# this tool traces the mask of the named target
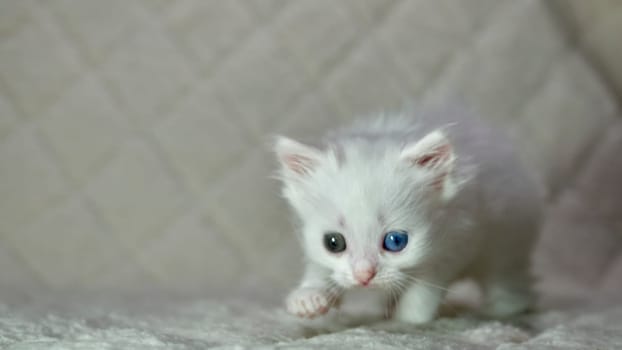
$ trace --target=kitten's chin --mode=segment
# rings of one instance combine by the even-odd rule
[[[362,284],[357,281],[339,282],[338,283],[342,288],[352,290],[350,289],[360,290],[364,290],[385,291],[391,289],[391,285],[384,283],[380,283],[372,281],[367,284]]]
[[[371,285],[364,286],[355,281],[343,280],[336,280],[337,284],[342,288],[347,290],[354,289],[364,289],[369,287]]]
[[[373,284],[369,283],[371,284],[363,285],[358,284],[353,287],[356,289],[364,290],[377,291],[384,291],[388,290],[386,286],[379,284]]]

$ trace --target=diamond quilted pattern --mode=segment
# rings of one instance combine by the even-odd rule
[[[455,51],[463,49],[468,45],[474,30],[484,24],[475,16],[464,16],[465,12],[472,8],[470,4],[463,4],[451,1],[447,2],[407,1],[400,6],[388,20],[389,24],[384,27],[381,36],[392,46],[387,52],[392,53],[399,47],[400,55],[393,55],[409,74],[409,90],[418,95],[422,94],[431,81],[445,66],[447,60],[453,57]],[[417,22],[418,30],[406,31],[402,29],[413,22]],[[501,2],[488,5],[494,10]]]
[[[117,234],[119,239],[128,247],[132,249],[144,243],[148,238],[156,236],[159,230],[179,214],[186,199],[175,180],[167,173],[162,171],[162,165],[154,152],[145,144],[141,142],[130,142],[120,151],[120,155],[88,184],[87,193],[106,222]]]
[[[4,2],[0,2],[0,33],[6,35],[12,30],[16,29],[19,24],[23,23],[28,20],[28,11],[27,6],[25,2],[13,3],[6,1],[2,1]]]
[[[132,2],[117,0],[102,2],[74,2],[70,0],[53,0],[46,3],[59,18],[61,23],[71,37],[75,38],[75,44],[80,46],[81,52],[92,62],[98,63],[105,59],[115,45],[119,43],[121,39],[141,23],[140,9]]]
[[[404,73],[389,56],[383,54],[386,48],[374,35],[366,38],[356,47],[351,52],[333,75],[329,76],[324,86],[327,96],[333,100],[343,114],[359,115],[378,112],[381,107],[389,110],[399,108],[406,101],[413,96],[408,94],[409,90],[402,78]]]
[[[161,282],[165,286],[177,292],[200,291],[208,289],[212,292],[221,294],[233,289],[240,281],[248,267],[237,257],[239,253],[226,239],[209,227],[199,213],[195,212],[182,218],[163,234],[161,239],[147,245],[138,255],[142,265],[147,267]],[[178,254],[181,250],[185,254]],[[184,272],[179,276],[180,271]]]
[[[191,81],[191,70],[184,57],[168,37],[163,35],[153,35],[154,32],[159,33],[159,28],[154,24],[146,24],[122,43],[103,65],[102,73],[112,93],[120,102],[123,109],[127,111],[129,116],[140,125],[149,125],[162,116],[161,109],[165,108],[177,100],[178,96]]]
[[[99,295],[109,295],[128,294],[132,295],[145,293],[145,291],[155,291],[154,295],[166,288],[158,279],[158,278],[135,262],[136,258],[134,255],[130,260],[127,256],[120,255],[116,263],[110,264],[104,269],[96,274],[85,275],[76,285],[80,285],[82,290],[95,293]]]
[[[622,158],[619,153],[622,148],[622,122],[616,119],[616,123],[611,126],[604,135],[604,140],[600,144],[597,150],[588,158],[582,160],[590,164],[577,180],[577,189],[584,193],[587,201],[592,204],[591,210],[599,214],[604,221],[608,221],[618,224],[622,223],[622,186],[617,186],[622,178]],[[617,238],[622,239],[622,234]]]
[[[525,122],[520,124],[521,134],[528,138],[529,142],[523,142],[525,153],[531,156],[549,181],[549,187],[553,193],[568,184],[568,178],[575,170],[578,162],[582,160],[586,151],[594,145],[595,141],[607,125],[613,121],[616,113],[614,104],[608,99],[601,81],[593,78],[588,68],[580,62],[580,57],[574,56],[569,56],[558,64],[551,73],[554,77],[548,81],[533,98],[524,111]],[[576,89],[573,93],[574,98],[570,100],[566,98],[567,91]],[[571,81],[582,81],[581,85],[572,84]]]
[[[58,168],[41,147],[34,132],[31,128],[19,128],[3,141],[0,151],[0,164],[3,164],[0,174],[0,211],[2,215],[0,222],[0,230],[4,235],[13,233],[17,228],[33,219],[44,209],[65,195],[67,190],[66,184]]]
[[[551,210],[537,260],[550,289],[566,286],[583,290],[599,285],[606,290],[618,289],[620,259],[618,187],[620,166],[614,156],[622,130],[613,126],[620,109],[599,72],[567,36],[557,17],[556,7],[542,1],[453,0],[371,1],[198,0],[70,1],[0,1],[0,297],[34,289],[49,291],[76,288],[104,293],[155,290],[277,298],[295,281],[301,269],[300,252],[276,180],[269,178],[276,164],[268,149],[271,134],[279,132],[307,140],[358,115],[398,108],[416,98],[426,103],[455,95],[496,123],[510,125],[517,134],[523,154],[538,167],[551,190]],[[592,51],[604,47],[600,61],[614,67],[604,72],[617,72],[616,45],[602,44],[616,21],[597,21],[605,13],[602,0],[592,7],[575,1],[568,5],[576,16],[576,28],[593,28],[577,40]],[[578,245],[586,249],[570,255]]]
[[[233,51],[242,39],[250,33],[254,26],[254,19],[252,14],[246,7],[244,1],[190,1],[176,2],[175,7],[170,13],[169,20],[171,30],[180,40],[181,45],[185,46],[198,60],[201,65],[212,71],[218,63],[222,61],[222,57]]]
[[[562,36],[553,29],[553,24],[546,20],[546,14],[541,4],[532,2],[510,2],[499,6],[487,23],[481,24],[478,32],[481,34],[474,43],[469,55],[458,55],[455,63],[450,65],[441,77],[438,85],[430,93],[441,97],[456,94],[469,103],[476,106],[485,117],[502,122],[513,121],[518,115],[519,109],[531,98],[531,94],[547,79],[546,75],[550,70],[549,65],[562,55],[563,45]],[[533,41],[531,32],[522,30],[523,25],[539,33],[539,40]]]
[[[249,0],[244,2],[248,6],[259,16],[265,19],[270,18],[277,14],[289,5],[292,1],[282,0]]]
[[[243,129],[238,126],[230,116],[231,112],[226,109],[220,97],[210,88],[200,88],[180,103],[173,116],[158,126],[155,131],[156,137],[171,161],[198,194],[213,184],[215,180],[224,175],[236,161],[242,157],[251,147],[248,137]]]
[[[402,0],[385,1],[365,0],[345,0],[340,2],[350,8],[350,12],[365,23],[365,27],[369,28],[371,24],[376,23],[384,18],[391,9],[395,6],[399,6],[399,4]]]
[[[80,69],[80,65],[75,52],[63,39],[57,28],[43,18],[39,18],[19,27],[15,33],[4,38],[0,43],[0,54],[3,62],[0,68],[0,78],[7,89],[7,94],[13,98],[13,102],[28,116],[35,116],[58,95],[71,79],[76,77]]]
[[[278,254],[280,250],[285,250],[296,244],[292,230],[288,223],[288,212],[277,196],[279,192],[277,181],[268,177],[273,173],[274,160],[263,152],[253,154],[245,161],[238,170],[220,183],[206,198],[205,207],[208,211],[208,218],[218,224],[224,231],[228,232],[228,237],[238,247],[250,263],[259,264],[265,259],[265,253]]]
[[[283,42],[288,51],[293,53],[302,63],[310,79],[317,79],[326,65],[334,64],[342,52],[356,40],[359,28],[353,20],[342,2],[322,0],[317,2],[298,2],[286,9],[275,24],[274,30]],[[318,27],[315,23],[322,21],[323,25]],[[330,36],[330,40],[325,39]]]
[[[47,139],[57,155],[60,163],[67,174],[80,184],[85,183],[98,168],[114,155],[119,146],[128,136],[129,128],[125,119],[117,109],[108,93],[93,76],[87,76],[67,90],[45,114],[40,124],[42,133]]]
[[[0,297],[4,300],[15,300],[18,302],[25,302],[37,291],[45,288],[45,284],[43,284],[36,273],[26,264],[24,259],[18,254],[12,246],[3,241],[0,247],[0,276],[3,276],[0,280]]]
[[[7,97],[0,95],[0,140],[2,140],[9,132],[11,128],[14,124],[16,120],[16,116],[10,103]]]
[[[100,264],[109,260],[110,254],[118,249],[110,238],[99,227],[94,216],[86,210],[84,204],[78,199],[74,198],[69,201],[54,207],[44,213],[34,222],[28,225],[22,230],[16,231],[14,236],[10,238],[13,246],[23,256],[27,256],[31,265],[43,279],[46,284],[55,288],[65,288],[83,276],[95,273],[101,268]],[[41,244],[53,240],[57,240],[63,244]]]
[[[338,107],[327,98],[322,98],[323,92],[319,92],[305,96],[295,109],[288,113],[286,118],[283,119],[279,124],[274,127],[273,134],[280,133],[296,139],[303,140],[308,139],[310,135],[320,135],[329,128],[345,123],[352,115],[338,113]],[[311,119],[307,116],[313,116]]]
[[[231,57],[214,78],[214,84],[222,89],[223,99],[230,109],[239,113],[242,121],[251,127],[254,133],[261,134],[269,132],[273,124],[302,93],[305,85],[299,62],[290,55],[271,32],[261,31],[255,35]]]
[[[147,9],[152,10],[157,13],[160,14],[165,14],[166,16],[167,11],[171,11],[171,8],[178,2],[173,2],[166,0],[141,0],[140,3]]]
[[[609,83],[618,96],[622,96],[622,66],[618,64],[619,58],[622,53],[622,41],[618,40],[622,27],[622,3],[615,0],[601,0],[586,2],[578,0],[564,1],[555,0],[549,3],[554,11],[558,11],[572,38],[580,42],[590,60],[598,67],[602,77]]]
[[[619,253],[617,259],[613,260],[608,268],[607,272],[603,277],[602,285],[602,289],[615,295],[622,287],[622,283],[619,277],[622,275],[622,255]],[[618,225],[617,230],[618,233],[622,232],[622,225]]]
[[[559,203],[551,210],[550,218],[545,226],[541,243],[536,253],[536,264],[541,274],[548,277],[542,281],[545,288],[555,290],[561,284],[573,289],[588,291],[595,286],[602,285],[603,289],[611,291],[620,287],[620,254],[622,247],[622,196],[619,184],[622,177],[621,159],[619,153],[622,142],[622,122],[617,121],[609,129],[594,150],[581,158],[581,171],[575,181],[575,186],[567,188],[559,198]]]
[[[551,218],[545,227],[540,251],[535,254],[538,258],[536,262],[544,275],[556,277],[543,280],[547,284],[554,284],[557,279],[567,280],[569,284],[577,284],[573,281],[582,281],[584,290],[591,285],[598,284],[602,277],[599,272],[606,271],[612,259],[616,257],[622,245],[619,235],[616,235],[608,224],[604,223],[600,217],[591,211],[590,204],[585,202],[583,197],[570,193],[562,196],[559,204],[551,214]],[[575,249],[571,247],[581,247],[581,249]]]

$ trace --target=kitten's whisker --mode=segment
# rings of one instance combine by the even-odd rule
[[[344,291],[342,287],[337,284],[334,280],[330,279],[326,282],[328,283],[328,287],[326,290],[327,295],[328,293],[329,301],[329,308],[331,308],[337,304],[340,298]]]
[[[384,318],[387,319],[389,318],[390,308],[391,301],[393,294],[392,290],[390,288],[389,290],[389,302],[385,305],[384,314]]]
[[[450,289],[427,281],[420,278],[415,277],[405,274],[404,273],[404,277],[408,280],[412,282],[421,284],[447,292],[451,291],[450,290]]]
[[[395,276],[394,280],[396,284],[400,284],[402,287],[407,288],[408,286],[408,282],[416,284],[420,284],[440,290],[449,293],[450,289],[430,282],[410,275],[402,272],[397,272],[392,275]]]
[[[396,306],[398,299],[397,292],[393,286],[389,287],[390,297],[388,304],[387,302],[387,306],[385,318],[388,319],[391,317],[394,310]]]
[[[404,274],[404,278],[409,281],[413,283],[417,283],[443,291],[445,293],[449,293],[450,289],[449,288],[445,288],[427,281],[407,274]],[[449,304],[445,298],[441,298],[440,304],[448,306],[453,310],[451,311],[455,311],[455,309],[450,303]]]
[[[400,294],[404,292],[409,286],[410,285],[406,285],[403,281],[397,280],[395,280],[394,283],[395,287],[397,287],[396,289]]]

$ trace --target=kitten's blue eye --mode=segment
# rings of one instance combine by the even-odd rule
[[[403,231],[390,231],[385,234],[383,244],[383,248],[388,251],[394,252],[398,252],[404,249],[408,242],[408,236],[407,232]]]

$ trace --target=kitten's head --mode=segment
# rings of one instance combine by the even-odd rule
[[[419,140],[408,144],[391,144],[379,146],[372,141],[354,139],[342,144],[334,144],[322,150],[284,137],[277,138],[275,149],[281,166],[279,175],[283,183],[283,194],[300,218],[303,247],[308,259],[332,271],[331,277],[340,287],[371,286],[391,288],[397,283],[409,282],[404,271],[415,268],[426,259],[434,242],[432,231],[445,203],[452,197],[456,189],[451,177],[455,159],[451,144],[442,131],[438,130],[430,133]]]

